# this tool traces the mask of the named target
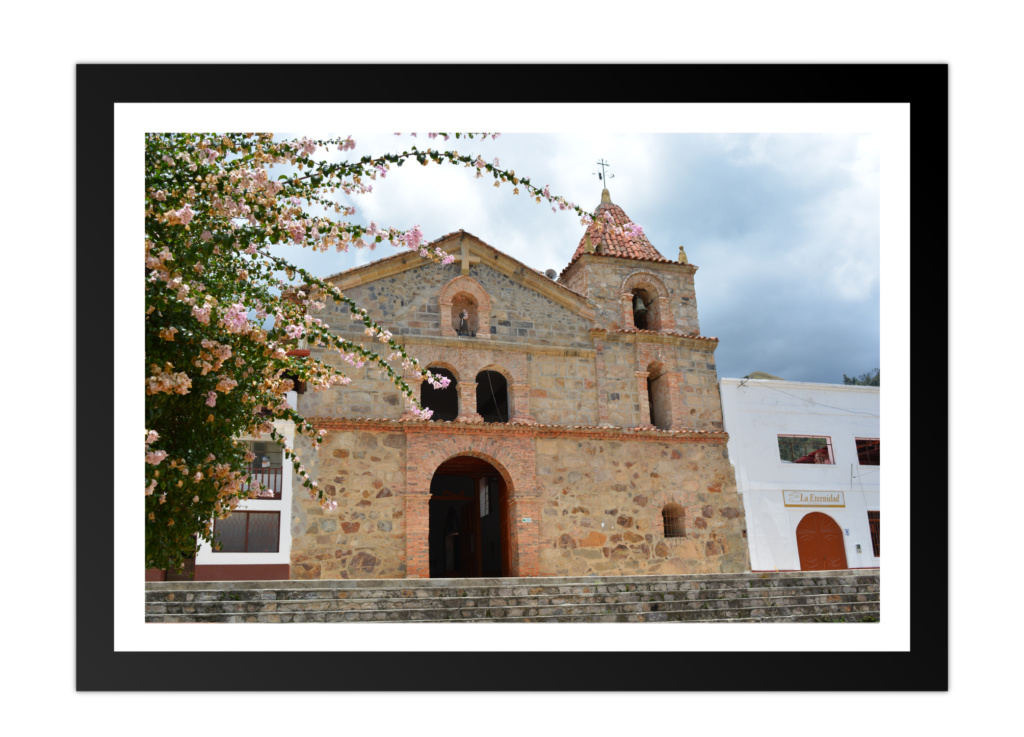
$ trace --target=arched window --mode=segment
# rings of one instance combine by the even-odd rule
[[[671,429],[672,423],[670,397],[670,388],[668,378],[665,373],[664,366],[660,363],[653,363],[648,367],[647,388],[647,399],[649,407],[649,418],[652,425],[660,429]]]
[[[429,367],[429,371],[433,374],[440,377],[447,377],[451,382],[446,388],[436,389],[427,381],[423,381],[421,385],[421,405],[425,408],[433,410],[432,421],[454,421],[459,413],[458,401],[457,380],[451,371],[443,368]]]
[[[684,510],[679,504],[670,503],[665,506],[662,511],[664,537],[685,537],[684,516]]]
[[[504,423],[510,421],[508,385],[505,376],[496,371],[486,370],[481,372],[476,376],[477,390],[476,397],[477,411],[483,418],[485,423],[494,422]]]

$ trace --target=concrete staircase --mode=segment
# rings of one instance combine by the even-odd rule
[[[878,622],[880,615],[878,570],[845,571],[724,574],[669,576],[450,579],[206,582],[146,582],[146,622],[658,622]]]

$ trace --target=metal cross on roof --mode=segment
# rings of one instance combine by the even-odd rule
[[[602,168],[602,172],[599,174],[596,173],[602,181],[606,181],[609,178],[614,178],[615,174],[609,175],[605,175],[605,167],[610,165],[610,163],[603,160],[603,158],[596,163]]]

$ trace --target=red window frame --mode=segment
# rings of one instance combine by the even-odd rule
[[[831,440],[830,436],[779,434],[777,438],[780,462],[788,464],[834,465],[835,463]],[[786,438],[813,440],[824,440],[824,446],[793,460],[787,460],[783,453]]]
[[[214,552],[221,553],[248,553],[253,552],[276,553],[280,551],[280,511],[249,511],[234,511],[227,519],[234,519],[244,515],[245,521],[245,527],[242,540],[242,549],[233,549],[227,550],[214,547]],[[274,543],[272,550],[262,550],[254,551],[250,550],[250,539],[249,535],[251,520],[258,515],[274,516],[276,520],[274,527],[277,532],[273,537]],[[215,520],[214,525],[214,539],[216,544],[217,524],[223,520]]]
[[[880,557],[880,511],[867,511],[873,549],[873,553],[875,557]]]

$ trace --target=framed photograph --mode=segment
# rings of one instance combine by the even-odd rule
[[[195,654],[215,652],[243,672],[303,672],[304,682],[250,682],[244,690],[444,691],[940,691],[948,688],[946,470],[914,475],[910,417],[932,428],[929,456],[946,440],[946,397],[911,403],[910,357],[919,351],[946,356],[946,326],[912,304],[946,300],[948,69],[943,64],[719,65],[82,65],[77,68],[78,353],[96,357],[79,367],[77,390],[77,690],[237,691],[238,682],[195,668]],[[794,615],[790,621],[734,621],[634,597],[627,608],[603,611],[551,604],[551,618],[512,612],[459,623],[280,616],[262,619],[253,585],[224,589],[243,616],[200,621],[202,594],[171,610],[145,582],[145,521],[168,477],[147,481],[164,458],[138,459],[146,408],[142,382],[146,305],[138,265],[145,236],[147,135],[199,133],[231,142],[234,131],[269,131],[338,163],[364,156],[378,168],[337,197],[366,248],[348,248],[348,234],[320,230],[326,250],[293,248],[321,224],[295,215],[289,233],[269,231],[261,258],[282,258],[368,308],[353,321],[337,297],[312,311],[355,345],[361,333],[400,346],[455,386],[443,404],[406,364],[395,373],[411,390],[362,389],[380,378],[353,358],[354,404],[342,414],[309,391],[293,398],[313,432],[292,431],[284,440],[306,450],[301,471],[274,477],[283,489],[238,510],[278,524],[246,532],[267,544],[192,559],[190,573],[207,593],[245,567],[255,577],[312,589],[322,582],[339,601],[366,580],[428,587],[434,546],[428,504],[434,475],[466,480],[459,570],[507,586],[600,586],[610,601],[616,577],[744,576],[779,582],[817,575],[801,569],[820,559],[878,580],[878,616]],[[801,407],[875,418],[842,434],[811,423],[768,431],[770,465],[781,477],[768,508],[752,501],[766,487],[737,452],[727,398],[752,382],[774,393],[771,407]],[[836,405],[829,394],[793,394],[795,384],[876,385],[884,362],[887,390],[865,388],[881,411]],[[197,82],[230,74],[259,84],[211,87]],[[213,419],[231,385],[203,391]],[[888,516],[885,574],[880,565],[880,506]],[[913,386],[947,384],[942,362]],[[157,208],[164,223],[187,226],[191,214]],[[778,523],[781,543],[755,530],[756,518]],[[423,398],[444,419],[435,423],[417,414]],[[826,583],[816,597],[841,597],[844,583]],[[417,270],[425,257],[444,262],[432,276]],[[282,168],[285,183],[319,174]],[[828,473],[843,475],[841,490],[821,487]],[[316,481],[324,496],[308,499],[303,480]],[[137,678],[140,669],[161,672],[159,684]],[[828,552],[816,557],[805,546],[827,540]],[[329,79],[360,80],[340,93]],[[877,459],[882,436],[888,445],[884,470]],[[818,526],[797,525],[810,510]],[[216,233],[199,244],[220,249]]]

